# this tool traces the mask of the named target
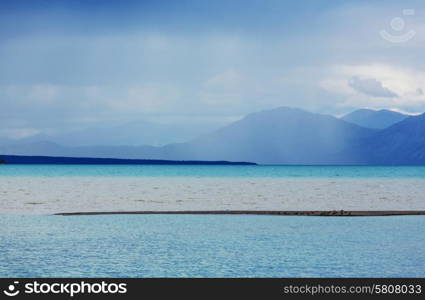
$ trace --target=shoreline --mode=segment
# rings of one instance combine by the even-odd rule
[[[38,155],[34,156],[22,155],[0,155],[0,162],[3,161],[2,165],[50,165],[48,164],[57,165],[237,165],[252,166],[257,164],[253,162],[217,160],[177,160],[155,159],[137,159],[115,158],[79,157],[55,156],[44,156]]]
[[[142,215],[153,214],[173,214],[196,215],[270,215],[293,216],[350,216],[354,217],[369,216],[386,216],[409,215],[425,215],[425,210],[412,211],[414,210],[406,211],[393,211],[389,210],[383,211],[347,211],[343,210],[321,211],[273,211],[257,210],[259,211],[251,210],[200,210],[198,211],[182,210],[180,211],[114,211],[70,212],[55,213],[54,216],[70,216],[93,215],[113,215],[138,214]]]

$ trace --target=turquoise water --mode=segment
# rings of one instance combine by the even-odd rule
[[[2,165],[0,168],[0,176],[46,176],[50,177],[59,176],[96,176],[151,177],[270,177],[274,178],[279,177],[295,177],[308,178],[308,177],[345,178],[425,178],[425,166],[225,166],[173,165]]]
[[[1,215],[0,220],[0,277],[205,277],[425,277],[425,216],[364,217],[319,217],[176,215],[132,215],[63,217],[59,216],[13,216]]]

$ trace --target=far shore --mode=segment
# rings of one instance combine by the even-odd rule
[[[425,215],[425,211],[421,210],[422,211],[346,211],[342,210],[322,211],[257,211],[249,210],[251,211],[235,210],[205,210],[203,211],[124,211],[94,212],[75,212],[57,213],[53,215],[67,216],[90,215],[114,215],[121,214],[119,215],[132,214],[176,214],[211,215],[274,215],[297,216],[385,216],[408,215]]]
[[[47,156],[33,156],[11,155],[0,155],[0,164],[10,164],[14,165],[19,164],[33,164],[37,165],[42,164],[84,165],[257,165],[257,163],[240,161],[228,161],[222,160],[216,161],[194,160],[172,160],[150,159],[133,159],[111,158],[80,157],[69,157]]]

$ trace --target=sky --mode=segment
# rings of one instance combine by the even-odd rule
[[[107,126],[140,120],[169,124],[189,123],[195,126],[219,125],[236,120],[249,113],[281,106],[299,107],[310,111],[338,116],[358,108],[389,109],[411,113],[425,112],[425,5],[423,1],[362,0],[326,1],[241,0],[119,1],[69,0],[47,1],[1,0],[0,8],[0,137],[21,138],[39,134],[55,134],[86,128]]]

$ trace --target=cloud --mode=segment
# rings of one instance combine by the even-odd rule
[[[382,82],[379,81],[373,78],[366,78],[362,79],[358,77],[354,76],[356,77],[352,77],[348,84],[351,87],[357,91],[362,93],[368,95],[375,97],[385,97],[389,98],[398,97],[398,95],[387,88],[383,86]]]
[[[180,99],[181,95],[181,88],[169,85],[143,84],[144,85],[131,86],[121,90],[113,97],[106,99],[99,98],[98,101],[107,100],[102,102],[106,105],[106,109],[118,113],[130,114],[169,113],[177,110],[181,103]]]
[[[229,70],[214,76],[207,80],[205,84],[206,88],[214,90],[223,91],[232,91],[239,90],[242,88],[243,80],[244,80],[242,74],[239,73],[234,70]]]
[[[159,6],[138,1],[147,7],[136,9],[125,4],[117,4],[107,10],[90,7],[78,11],[65,6],[58,10],[32,9],[26,4],[25,11],[0,9],[0,44],[0,128],[34,128],[44,133],[50,130],[69,130],[86,126],[93,127],[145,118],[155,121],[159,118],[184,122],[199,118],[207,120],[235,118],[251,112],[281,106],[293,106],[324,113],[345,113],[356,107],[396,108],[411,111],[425,110],[425,62],[422,58],[425,33],[425,24],[419,13],[423,3],[418,1],[412,7],[417,9],[417,15],[405,17],[407,31],[413,28],[418,34],[406,44],[396,45],[383,40],[378,33],[380,29],[391,29],[389,21],[400,14],[405,5],[396,0],[383,6],[374,2],[362,3],[348,0],[332,4],[319,1],[309,5],[279,1],[265,4],[259,0],[245,6],[242,1],[235,1],[228,10],[228,1],[206,2],[196,9],[188,10],[194,3],[164,10]]]
[[[249,86],[246,77],[239,72],[232,70],[228,70],[218,74],[214,75],[205,81],[202,86],[199,97],[201,102],[207,105],[216,107],[226,105],[226,106],[241,105],[243,100],[247,96],[246,91]]]
[[[416,116],[421,114],[424,112],[414,112],[401,109],[397,108],[388,108],[388,110],[400,113],[407,115]]]
[[[45,85],[37,84],[32,86],[29,92],[29,98],[36,100],[36,101],[48,103],[54,101],[57,96],[58,96],[59,92],[59,90],[57,86],[51,85]]]
[[[425,110],[425,95],[421,92],[425,84],[425,72],[414,68],[403,67],[393,64],[348,64],[346,65],[335,65],[327,69],[322,70],[321,74],[323,79],[318,79],[318,86],[329,93],[340,96],[340,100],[336,104],[337,106],[351,108],[365,107],[381,109],[393,107],[403,110],[416,112]]]
[[[40,132],[39,130],[32,128],[13,128],[9,129],[4,129],[0,130],[0,137],[4,137],[12,139],[18,139],[25,138],[39,134]]]

